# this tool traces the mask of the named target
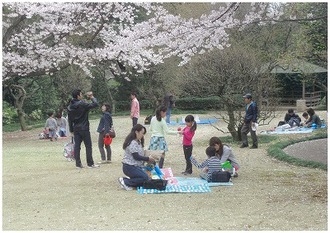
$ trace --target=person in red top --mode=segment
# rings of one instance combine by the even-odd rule
[[[138,123],[138,119],[140,114],[140,107],[139,102],[136,97],[136,93],[134,92],[132,92],[131,95],[131,109],[130,118],[132,119],[133,127]]]
[[[181,135],[183,135],[183,149],[185,157],[186,163],[186,168],[184,172],[181,173],[185,175],[189,174],[192,174],[192,164],[190,158],[190,157],[192,154],[193,145],[192,144],[192,140],[195,134],[195,132],[197,128],[197,124],[192,115],[187,115],[185,119],[186,127],[181,131],[180,132]]]

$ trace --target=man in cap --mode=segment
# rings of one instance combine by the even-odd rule
[[[249,148],[253,149],[258,148],[258,139],[256,135],[257,119],[258,111],[257,104],[253,101],[252,100],[252,96],[249,92],[243,96],[245,104],[246,104],[245,109],[246,115],[245,113],[244,121],[243,125],[241,129],[242,144],[240,148],[244,148],[249,146],[248,145],[247,134],[250,132],[252,139],[253,143],[252,147]]]

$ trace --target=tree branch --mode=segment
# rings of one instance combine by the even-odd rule
[[[2,42],[4,46],[8,40],[12,34],[12,33],[16,27],[19,27],[17,26],[27,18],[23,15],[19,17],[6,31],[3,37]]]

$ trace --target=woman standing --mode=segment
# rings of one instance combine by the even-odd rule
[[[104,139],[105,135],[109,133],[112,126],[113,125],[111,113],[111,108],[109,104],[105,103],[101,106],[101,110],[103,113],[98,126],[97,131],[99,133],[98,144],[99,149],[101,156],[101,161],[98,163],[110,163],[111,161],[111,154],[112,154],[110,145],[105,145],[104,143]],[[104,146],[106,150],[106,155],[105,157],[105,153]]]
[[[148,150],[157,150],[164,151],[163,155],[160,159],[159,164],[159,168],[163,168],[164,159],[165,155],[165,152],[168,151],[168,147],[165,138],[165,134],[167,134],[178,135],[178,131],[174,131],[169,129],[166,122],[164,118],[166,117],[167,107],[165,106],[160,106],[156,111],[156,115],[152,117],[150,124],[151,137],[149,146]]]
[[[144,162],[154,163],[155,161],[153,158],[144,156],[144,136],[146,133],[146,128],[140,124],[136,124],[132,129],[130,133],[126,138],[123,145],[123,148],[125,151],[124,157],[122,161],[123,165],[123,173],[130,178],[122,177],[118,178],[119,183],[121,184],[122,188],[128,191],[134,189],[131,187],[137,187],[142,186],[144,181],[146,181],[150,179],[148,175],[144,169]]]

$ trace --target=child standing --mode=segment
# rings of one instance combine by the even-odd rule
[[[209,182],[211,182],[212,178],[212,173],[218,171],[220,171],[221,163],[220,159],[216,156],[216,151],[215,147],[210,146],[206,148],[206,155],[209,157],[205,161],[200,164],[197,162],[195,158],[191,156],[191,161],[197,168],[202,169],[203,169],[200,175],[201,177]]]
[[[195,132],[197,128],[197,124],[192,115],[187,115],[185,119],[186,127],[180,132],[179,132],[182,136],[183,134],[183,151],[185,156],[186,164],[186,168],[184,172],[181,173],[185,175],[189,174],[192,174],[192,164],[190,158],[190,157],[192,154],[193,145],[192,144],[192,140],[195,134]]]
[[[45,126],[45,130],[48,130],[49,131],[49,135],[50,141],[53,141],[55,137],[55,140],[57,140],[57,134],[56,136],[57,128],[57,123],[54,117],[54,112],[50,111],[49,113],[48,111],[48,119],[46,121]]]
[[[168,151],[168,147],[165,139],[165,135],[167,134],[174,135],[178,135],[178,131],[174,131],[169,129],[164,118],[165,118],[167,110],[167,106],[160,106],[156,111],[156,115],[152,117],[150,124],[150,126],[151,136],[148,150],[154,150],[163,151],[163,154],[159,162],[159,168],[163,168],[165,153],[166,152]]]

